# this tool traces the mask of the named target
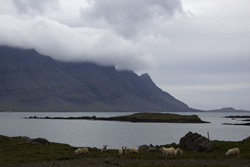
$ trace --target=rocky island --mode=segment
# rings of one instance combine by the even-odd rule
[[[249,123],[223,123],[223,125],[239,125],[250,126],[250,122],[249,124],[250,119],[246,119],[242,120],[236,120],[238,121],[244,121]],[[238,115],[234,116],[226,116],[222,118],[230,118],[235,120],[237,119],[250,118],[250,116],[249,115],[245,115],[241,116]]]
[[[92,116],[70,117],[47,117],[49,116],[43,117],[37,117],[35,116],[25,117],[25,119],[73,119],[71,120],[75,119],[80,120],[78,119],[89,120],[93,120],[112,121],[121,121],[137,123],[141,122],[158,123],[211,123],[202,120],[196,115],[183,115],[168,113],[153,113],[145,112],[143,113],[137,113],[130,115],[121,116],[111,117],[100,117]]]

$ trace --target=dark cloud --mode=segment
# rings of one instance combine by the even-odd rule
[[[120,69],[126,69],[133,70],[139,74],[148,72],[158,86],[194,108],[207,109],[225,107],[229,104],[237,108],[249,109],[250,83],[249,75],[250,71],[249,60],[250,50],[249,46],[250,40],[249,36],[250,26],[249,18],[250,14],[248,7],[250,4],[250,0],[223,0],[219,2],[215,0],[181,0],[137,0],[133,1],[125,0],[76,0],[72,1],[62,0],[0,0],[0,45],[5,45],[26,48],[33,48],[44,55],[48,55],[57,60],[70,61],[88,61],[104,65],[113,65]]]
[[[82,27],[84,28],[72,28],[49,19],[41,17],[38,17],[34,19],[24,20],[9,16],[0,16],[0,44],[25,48],[33,48],[43,54],[48,55],[57,60],[68,61],[89,61],[104,65],[115,65],[117,68],[121,69],[140,70],[150,68],[156,65],[157,61],[154,56],[158,44],[167,46],[163,49],[166,49],[169,44],[169,41],[153,35],[147,36],[136,41],[127,40],[107,30],[103,30],[94,28]],[[154,44],[155,48],[151,50],[150,46]],[[162,39],[159,42],[158,39]]]
[[[86,24],[105,21],[113,30],[125,37],[129,37],[133,36],[138,32],[146,27],[151,24],[153,24],[152,20],[156,19],[160,19],[164,20],[173,17],[177,12],[182,13],[182,4],[180,0],[138,0],[134,1],[122,0],[117,1],[113,0],[89,0],[89,6],[81,9],[82,18],[85,23]]]

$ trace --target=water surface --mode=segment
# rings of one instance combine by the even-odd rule
[[[207,137],[207,132],[209,132],[210,140],[240,141],[250,136],[249,130],[250,126],[221,125],[223,123],[239,123],[239,121],[221,117],[231,115],[249,115],[249,113],[214,113],[210,112],[200,113],[177,113],[189,115],[195,114],[199,116],[202,120],[212,122],[209,124],[165,123],[133,123],[127,122],[105,121],[83,120],[61,120],[39,119],[24,119],[22,118],[31,116],[44,117],[58,117],[56,116],[65,117],[92,116],[94,115],[98,117],[107,117],[132,114],[132,112],[0,112],[0,134],[8,136],[27,136],[31,138],[36,138],[40,137],[45,138],[52,142],[66,143],[72,146],[81,147],[85,146],[101,148],[103,144],[107,144],[109,148],[117,149],[122,146],[133,147],[137,147],[143,144],[147,144],[160,145],[174,143],[172,142],[179,143],[180,138],[190,131],[199,133],[202,135]]]

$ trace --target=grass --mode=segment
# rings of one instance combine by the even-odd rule
[[[20,144],[25,140],[21,137],[15,137],[11,138],[7,137],[0,137],[0,164],[8,164],[12,163],[16,164],[21,163],[26,163],[43,162],[53,160],[64,160],[77,159],[86,157],[91,158],[98,158],[115,157],[119,158],[118,150],[114,149],[109,149],[107,153],[101,153],[100,149],[94,148],[89,148],[89,154],[75,156],[74,152],[77,148],[71,146],[66,144],[54,143],[47,145],[42,145]],[[234,159],[245,160],[250,161],[250,141],[238,142],[216,141],[212,141],[213,150],[205,153],[201,152],[187,151],[183,151],[183,155],[180,157],[168,157],[168,159],[202,159],[206,160],[213,159]],[[149,159],[153,160],[162,159],[166,158],[160,153],[150,153],[141,151],[139,154],[127,154],[125,159]],[[240,148],[240,157],[236,156],[226,156],[225,154],[227,150],[236,147]],[[172,147],[176,148],[181,146],[174,144],[168,144],[163,147]],[[149,166],[146,164],[140,164],[140,166]],[[186,163],[183,167],[190,167]],[[159,148],[162,146],[157,146],[155,147]],[[164,165],[167,167],[172,167],[168,166]]]
[[[123,166],[124,167],[211,167],[211,166],[203,165],[187,164],[178,165],[164,164],[131,164],[133,165]],[[226,166],[212,166],[214,167],[228,167]]]
[[[21,144],[24,140],[23,138],[19,137],[10,138],[6,137],[4,137],[0,139],[0,150],[1,148],[0,155],[1,159],[0,160],[0,164],[15,163],[37,162],[42,162],[52,160],[69,159],[73,159],[75,158],[74,153],[75,148],[72,147],[66,144],[53,143],[49,145],[37,145],[25,144]]]
[[[167,113],[151,113],[146,112],[142,113],[136,113],[131,115],[123,116],[119,116],[115,118],[133,118],[142,119],[159,120],[168,120],[166,121],[173,120],[200,120],[200,118],[196,115],[183,115]]]

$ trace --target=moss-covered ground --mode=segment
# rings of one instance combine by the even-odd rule
[[[90,153],[88,154],[75,156],[74,152],[77,148],[71,146],[66,144],[54,143],[47,145],[39,145],[23,144],[25,140],[21,137],[1,137],[0,142],[0,164],[7,164],[12,163],[16,164],[21,163],[25,163],[44,162],[52,160],[68,160],[84,158],[99,158],[114,157],[119,158],[118,150],[114,149],[109,149],[107,153],[101,153],[100,149],[94,148],[88,148]],[[229,141],[212,141],[213,149],[204,153],[205,152],[183,151],[183,156],[177,157],[168,157],[168,159],[201,159],[205,160],[216,159],[237,159],[250,161],[250,141],[231,142]],[[139,154],[127,154],[126,159],[148,159],[153,160],[166,159],[161,153],[150,153],[141,151]],[[235,147],[240,148],[240,156],[226,156],[225,154],[227,150]],[[178,145],[170,144],[168,145],[164,145],[164,147],[181,147]],[[148,166],[142,164],[139,166]],[[155,147],[159,148],[162,146],[157,146]]]

